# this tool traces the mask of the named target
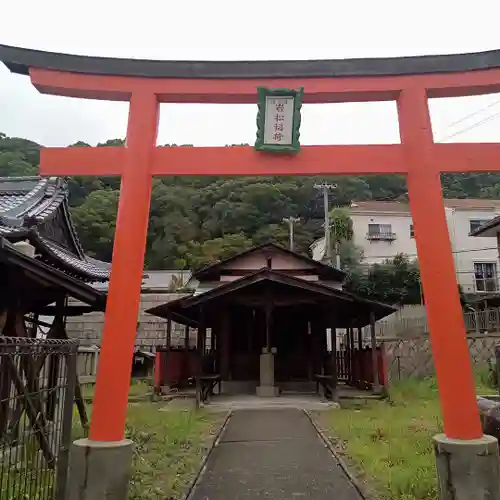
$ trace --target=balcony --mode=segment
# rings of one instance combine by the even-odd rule
[[[381,232],[377,233],[367,233],[365,237],[369,240],[382,241],[394,241],[396,238],[396,233],[392,232]]]

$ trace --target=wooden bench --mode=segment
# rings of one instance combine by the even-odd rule
[[[201,394],[200,395],[200,401],[204,402],[208,401],[210,397],[214,394],[214,389],[218,384],[218,392],[220,395],[221,389],[221,374],[212,374],[210,375],[202,375],[199,377]]]
[[[318,374],[314,374],[314,378],[316,382],[316,393],[319,394],[320,385],[323,389],[325,398],[329,399],[333,399],[334,394],[336,390],[336,384],[333,377],[330,375]]]

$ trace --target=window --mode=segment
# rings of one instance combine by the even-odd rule
[[[474,263],[474,273],[475,277],[476,291],[481,292],[493,292],[498,290],[497,274],[496,263]]]
[[[414,230],[414,226],[415,225],[411,224],[409,229],[410,237],[410,238],[414,238],[415,236]]]
[[[377,240],[394,240],[396,235],[392,232],[392,228],[391,224],[368,224],[368,231],[367,238]]]
[[[490,219],[471,219],[470,222],[470,231],[468,232],[472,232],[479,228],[479,227],[487,222],[489,222]]]
[[[392,232],[392,228],[391,224],[368,224],[368,234],[372,235],[385,234],[389,234]]]

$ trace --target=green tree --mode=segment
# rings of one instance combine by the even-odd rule
[[[96,258],[107,261],[111,260],[112,248],[113,241],[116,223],[116,217],[119,194],[118,190],[96,190],[89,194],[83,203],[71,211],[83,246],[90,255]]]
[[[195,242],[189,242],[181,250],[185,256],[186,262],[188,266],[194,269],[198,269],[207,265],[213,264],[234,256],[252,247],[253,244],[251,240],[241,233],[230,234],[201,243]]]
[[[16,152],[4,152],[0,154],[0,177],[20,177],[37,175],[37,168],[26,161],[23,154]]]
[[[295,250],[307,254],[312,243],[324,235],[322,194],[313,186],[319,181],[316,177],[300,176],[237,177],[215,176],[169,176],[154,179],[151,203],[151,212],[146,251],[146,264],[150,269],[185,268],[221,258],[233,251],[269,241],[288,247],[288,228],[282,221],[283,217],[300,217],[300,223],[295,225]],[[74,176],[68,178],[71,205],[85,249],[91,255],[108,260],[111,254],[120,177],[112,176],[88,177]],[[390,175],[367,176],[324,176],[321,180],[338,186],[330,195],[331,205],[344,206],[355,200],[406,200],[407,190],[404,176]],[[0,133],[0,176],[22,176],[38,174],[40,146],[34,142]],[[500,174],[465,173],[441,175],[444,196],[457,198],[476,197],[500,199]],[[359,267],[362,255],[352,242],[352,231],[346,209],[332,209],[332,244],[338,239],[342,265],[350,272]],[[380,298],[380,289],[359,276],[360,287]],[[123,139],[111,139],[97,145],[100,147],[123,146]],[[371,272],[378,279],[387,279],[386,264],[381,264],[382,268]],[[411,300],[402,293],[390,295],[389,300]],[[83,147],[89,145],[79,140],[73,147]]]
[[[0,133],[0,157],[5,153],[13,153],[15,156],[20,158],[28,164],[36,174],[40,159],[40,146],[35,142],[20,138],[7,137],[4,133]],[[33,176],[33,173],[28,174]]]
[[[355,244],[352,240],[344,240],[339,243],[339,252],[341,265],[343,270],[347,270],[354,269],[358,268],[361,264],[364,257],[363,249]]]
[[[331,210],[329,214],[330,218],[330,238],[333,245],[346,241],[351,241],[353,237],[353,223],[351,218],[347,209],[338,207]]]
[[[346,287],[348,290],[370,299],[376,300],[391,304],[403,305],[404,304],[417,304],[421,303],[421,293],[419,269],[416,261],[410,259],[402,254],[399,255],[380,264],[375,264],[371,266],[359,266],[351,270],[349,278]]]

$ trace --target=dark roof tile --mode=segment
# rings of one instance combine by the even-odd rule
[[[17,177],[0,178],[0,235],[10,240],[28,239],[36,248],[38,253],[52,266],[87,281],[104,281],[109,279],[110,268],[109,264],[87,257],[83,250],[70,215],[67,202],[68,192],[67,184],[63,178]],[[38,234],[37,226],[51,219],[61,209],[73,248],[66,248]]]

